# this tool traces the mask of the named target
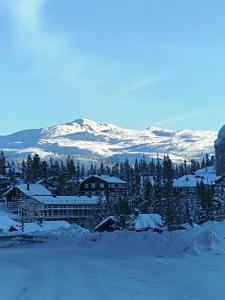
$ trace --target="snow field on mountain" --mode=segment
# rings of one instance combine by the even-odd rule
[[[214,152],[214,142],[217,136],[216,132],[210,131],[185,130],[175,131],[153,127],[139,130],[121,128],[115,125],[92,121],[87,119],[81,119],[65,124],[39,129],[31,129],[17,132],[7,136],[0,136],[0,145],[10,159],[26,157],[30,153],[32,154],[37,153],[42,157],[51,156],[59,158],[64,158],[69,154],[79,157],[79,159],[108,159],[114,159],[123,160],[127,158],[131,159],[140,158],[144,155],[148,158],[156,158],[157,152],[161,158],[168,153],[173,160],[179,161],[184,159],[197,158],[201,159],[206,153],[210,154]]]

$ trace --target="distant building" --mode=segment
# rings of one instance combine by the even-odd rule
[[[32,221],[46,220],[47,221],[55,221],[62,220],[67,221],[71,223],[73,222],[81,224],[92,217],[96,210],[98,206],[98,197],[78,196],[53,196],[53,194],[41,184],[20,184],[10,188],[8,191],[3,194],[2,199],[4,200],[9,211],[15,215],[16,215],[18,220],[25,219],[27,222]]]
[[[210,186],[215,185],[215,183],[223,176],[218,176],[216,175],[214,167],[207,167],[209,168],[200,169],[195,172],[195,174],[191,175],[185,175],[179,178],[175,179],[173,184],[175,188],[178,188],[181,192],[188,193],[196,193],[197,186],[202,183],[206,186]]]
[[[220,191],[222,190],[222,186],[225,185],[224,179],[225,177],[216,175],[214,167],[209,167],[202,169],[198,170],[192,175],[185,175],[181,177],[174,180],[173,185],[177,190],[180,196],[181,202],[181,206],[183,213],[188,208],[190,214],[195,220],[195,214],[198,214],[201,204],[199,201],[198,187],[203,183],[205,187],[209,187],[214,193],[214,198],[215,202],[225,202],[225,191],[223,196]],[[219,211],[217,207],[217,214],[221,214],[224,212]],[[186,212],[184,215],[185,216]]]
[[[139,214],[136,216],[130,216],[130,220],[127,223],[127,227],[132,230],[139,231],[146,231],[151,229],[152,230],[158,231],[162,230],[163,224],[162,218],[160,215],[156,214]],[[93,230],[94,231],[102,232],[106,231],[110,232],[119,229],[118,218],[115,216],[109,216],[100,222]]]
[[[114,231],[116,228],[116,224],[117,220],[116,216],[110,216],[108,217],[103,220],[97,225],[94,227],[93,231],[102,232],[106,232],[104,231],[110,232]]]
[[[108,199],[111,199],[113,203],[117,201],[121,198],[125,198],[126,194],[126,182],[117,177],[106,175],[92,175],[80,182],[80,191],[82,195],[91,196],[100,196],[100,195],[104,196]]]

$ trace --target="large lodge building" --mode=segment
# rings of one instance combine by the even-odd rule
[[[9,211],[20,221],[24,218],[27,221],[38,221],[42,220],[49,221],[63,220],[67,221],[71,223],[75,222],[80,224],[90,218],[94,213],[98,206],[98,197],[78,196],[54,196],[50,191],[40,184],[19,184],[9,189],[2,197],[3,201],[4,200]]]
[[[19,184],[14,186],[9,189],[2,195],[2,199],[6,204],[7,208],[19,222],[23,219],[27,221],[37,221],[42,220],[49,221],[64,220],[69,222],[81,224],[91,218],[96,212],[101,197],[109,200],[115,203],[120,199],[125,197],[126,193],[126,182],[116,177],[104,175],[100,176],[95,175],[84,179],[80,184],[80,195],[65,196],[57,195],[45,186],[44,183],[28,184]]]

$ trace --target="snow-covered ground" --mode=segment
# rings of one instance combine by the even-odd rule
[[[66,300],[70,299],[95,300],[145,299],[160,300],[194,299],[199,300],[225,299],[224,279],[225,275],[225,222],[219,223],[209,223],[182,231],[169,233],[165,232],[161,234],[150,232],[144,232],[140,233],[123,231],[110,233],[90,233],[74,225],[69,229],[63,229],[48,234],[48,242],[38,245],[4,248],[0,248],[0,300],[41,300]]]

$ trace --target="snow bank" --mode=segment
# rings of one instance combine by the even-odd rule
[[[71,225],[68,222],[64,221],[45,221],[42,223],[34,223],[36,222],[29,223],[25,223],[24,226],[24,232],[26,233],[43,232],[47,232],[56,231],[64,229],[68,229]]]
[[[138,251],[143,251],[148,253],[148,255],[161,256],[174,256],[187,254],[192,255],[201,255],[210,251],[216,254],[221,253],[225,253],[225,221],[220,223],[214,222],[208,222],[200,226],[189,227],[185,230],[175,231],[171,232],[165,231],[162,234],[150,231],[144,232],[133,232],[125,230],[108,233],[107,232],[101,233],[95,233],[89,234],[79,241],[79,244],[83,246],[94,247],[102,247],[106,249],[113,249],[121,251],[130,251],[130,249]]]
[[[14,231],[20,230],[21,228],[21,224],[17,222],[6,216],[0,216],[0,232],[5,233],[9,231],[13,228]]]
[[[142,252],[146,255],[159,256],[201,255],[206,254],[210,252],[214,254],[225,254],[225,221],[221,222],[208,222],[202,225],[189,226],[184,230],[170,232],[166,231],[159,233],[151,231],[140,232],[124,230],[111,232],[97,233],[92,233],[88,230],[81,227],[75,224],[70,224],[63,221],[47,221],[42,224],[32,223],[25,223],[24,232],[26,236],[35,237],[43,237],[45,242],[43,246],[47,243],[51,247],[55,246],[60,247],[69,246],[73,248],[79,247],[96,249],[100,248],[106,251],[116,251],[119,253],[126,252],[128,253],[132,251],[137,252]],[[21,229],[21,224],[3,215],[0,219],[0,228],[2,223],[6,232],[11,225]],[[14,235],[21,235],[21,231]],[[4,246],[2,241],[2,246]]]

